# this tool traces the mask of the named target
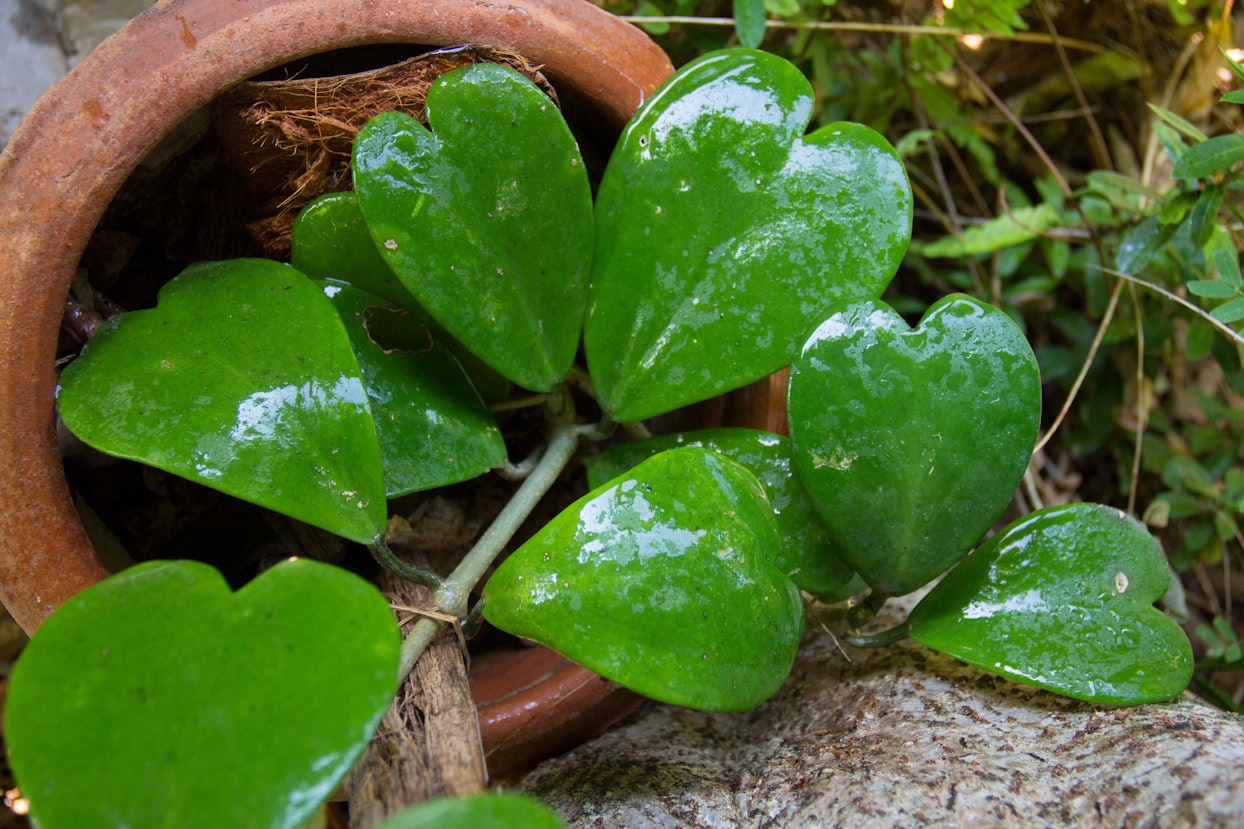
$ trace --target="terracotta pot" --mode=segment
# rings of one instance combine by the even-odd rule
[[[53,409],[57,333],[72,274],[101,213],[142,158],[185,117],[241,81],[297,58],[361,44],[404,43],[431,46],[478,45],[514,52],[539,65],[561,94],[615,135],[632,112],[673,70],[666,55],[639,31],[583,0],[510,0],[500,5],[464,0],[252,0],[241,4],[206,0],[162,0],[99,47],[45,95],[26,116],[0,158],[0,424],[0,600],[23,628],[32,632],[60,603],[108,574],[94,552],[75,511],[56,448]],[[487,682],[477,688],[485,744],[508,746],[529,758],[563,747],[569,738],[563,716],[556,725],[557,738],[534,751],[523,746],[539,731],[521,710],[579,688],[586,710],[619,716],[618,690],[573,664],[541,656],[526,669],[522,691]]]

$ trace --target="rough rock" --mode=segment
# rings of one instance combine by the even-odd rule
[[[741,714],[709,714],[654,704],[615,731],[531,771],[516,786],[549,802],[574,827],[922,827],[995,826],[1228,827],[1244,822],[1244,720],[1186,697],[1167,704],[1111,709],[1078,702],[991,676],[910,642],[867,653],[849,650],[851,662],[827,633],[810,633],[788,682],[777,695],[755,710]]]

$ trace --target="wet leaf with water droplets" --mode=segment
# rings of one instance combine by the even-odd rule
[[[407,115],[387,112],[367,122],[355,140],[353,173],[360,205],[377,248],[406,288],[455,339],[517,385],[544,392],[566,375],[579,344],[593,236],[590,184],[574,139],[560,113],[536,86],[516,72],[494,64],[481,64],[446,73],[428,90],[427,113],[432,132]]]
[[[387,498],[468,480],[504,463],[507,450],[496,423],[458,362],[421,311],[401,308],[386,300],[344,284],[325,283],[324,290],[342,317],[359,363],[381,449]]]
[[[910,239],[912,198],[902,161],[882,136],[860,124],[834,123],[804,135],[813,107],[812,89],[798,68],[771,54],[741,48],[711,53],[687,65],[643,105],[626,128],[603,176],[596,204],[597,233],[585,334],[586,357],[600,401],[619,422],[642,419],[740,387],[788,364],[802,340],[835,302],[879,296],[894,274]]]
[[[1135,704],[1167,700],[1182,692],[1191,678],[1192,656],[1189,640],[1177,624],[1153,606],[1169,588],[1170,570],[1158,543],[1139,522],[1110,507],[1079,503],[1040,510],[1011,524],[961,563],[914,609],[909,619],[912,638],[930,647],[997,674],[1083,700],[1106,704]]]
[[[843,556],[868,583],[897,595],[919,588],[960,559],[984,536],[1006,507],[1022,477],[1035,442],[1040,416],[1040,379],[1036,359],[1021,332],[1002,311],[965,296],[955,294],[934,304],[914,330],[890,307],[876,300],[842,306],[817,329],[793,364],[789,386],[789,423],[797,469]]]
[[[42,829],[109,827],[204,829],[252,827],[295,829],[329,796],[367,744],[396,688],[398,637],[385,597],[370,584],[340,568],[305,559],[279,563],[235,593],[209,565],[189,561],[143,563],[85,590],[56,611],[35,634],[14,669],[6,703],[5,737],[18,783]]]
[[[498,628],[545,644],[595,672],[655,699],[705,710],[744,710],[772,695],[789,672],[804,626],[799,589],[771,563],[779,543],[772,510],[757,479],[740,465],[706,449],[686,448],[663,452],[569,506],[504,562],[484,587],[484,617]]]
[[[598,487],[619,476],[657,453],[680,447],[705,448],[725,456],[747,468],[762,484],[774,511],[781,544],[774,563],[800,588],[829,601],[846,597],[838,593],[853,582],[854,572],[834,547],[827,528],[817,513],[794,469],[789,438],[768,432],[738,428],[723,428],[666,435],[616,445],[586,460],[589,486]]]
[[[68,428],[87,444],[113,455],[143,462],[365,544],[385,529],[386,507],[379,447],[359,369],[342,322],[318,286],[291,267],[266,260],[242,259],[192,266],[161,289],[156,309],[128,312],[109,321],[62,374],[57,406]]]

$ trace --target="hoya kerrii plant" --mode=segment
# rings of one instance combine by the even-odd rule
[[[62,373],[58,404],[67,427],[93,447],[170,471],[366,545],[382,564],[429,587],[439,613],[464,621],[478,610],[495,627],[542,642],[609,678],[656,699],[707,710],[740,711],[764,701],[785,680],[804,630],[805,601],[832,602],[871,590],[870,608],[947,574],[897,629],[872,637],[846,631],[860,645],[908,636],[982,668],[1077,698],[1112,704],[1165,700],[1185,688],[1192,666],[1184,633],[1154,606],[1169,584],[1164,555],[1138,522],[1108,507],[1078,504],[1035,512],[985,540],[1023,475],[1040,423],[1040,377],[1030,348],[1007,314],[963,295],[943,298],[913,328],[880,300],[910,241],[911,194],[900,159],[882,137],[860,124],[836,123],[806,134],[813,93],[797,69],[768,53],[731,49],[689,63],[640,109],[621,135],[594,198],[579,150],[555,106],[526,80],[501,67],[480,65],[446,74],[428,92],[428,129],[404,114],[382,114],[359,132],[354,151],[355,192],[328,196],[305,210],[294,229],[292,265],[253,259],[195,265],[163,287],[156,307],[115,317]],[[181,560],[143,563],[81,593],[44,623],[13,672],[6,733],[16,776],[40,826],[300,826],[362,752],[398,682],[446,623],[425,617],[400,643],[383,596],[360,577],[330,565],[296,559],[271,568],[234,593],[210,566]],[[500,466],[523,480],[512,499],[450,574],[401,562],[385,545],[386,501],[404,494],[468,480]],[[789,437],[738,428],[649,437],[642,421],[747,384],[789,365]],[[589,465],[589,491],[505,558],[472,598],[523,520],[577,457]],[[513,464],[489,403],[541,407],[547,436],[533,456]],[[313,678],[331,663],[334,681]]]

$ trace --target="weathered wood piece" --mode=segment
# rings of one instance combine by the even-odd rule
[[[451,633],[439,637],[419,659],[386,712],[379,729],[347,780],[351,829],[370,829],[409,805],[435,796],[464,795],[483,790],[486,777],[483,748],[459,639]],[[380,585],[393,604],[406,607],[427,606],[428,590],[385,574]],[[397,610],[398,620],[412,617],[410,612]]]

